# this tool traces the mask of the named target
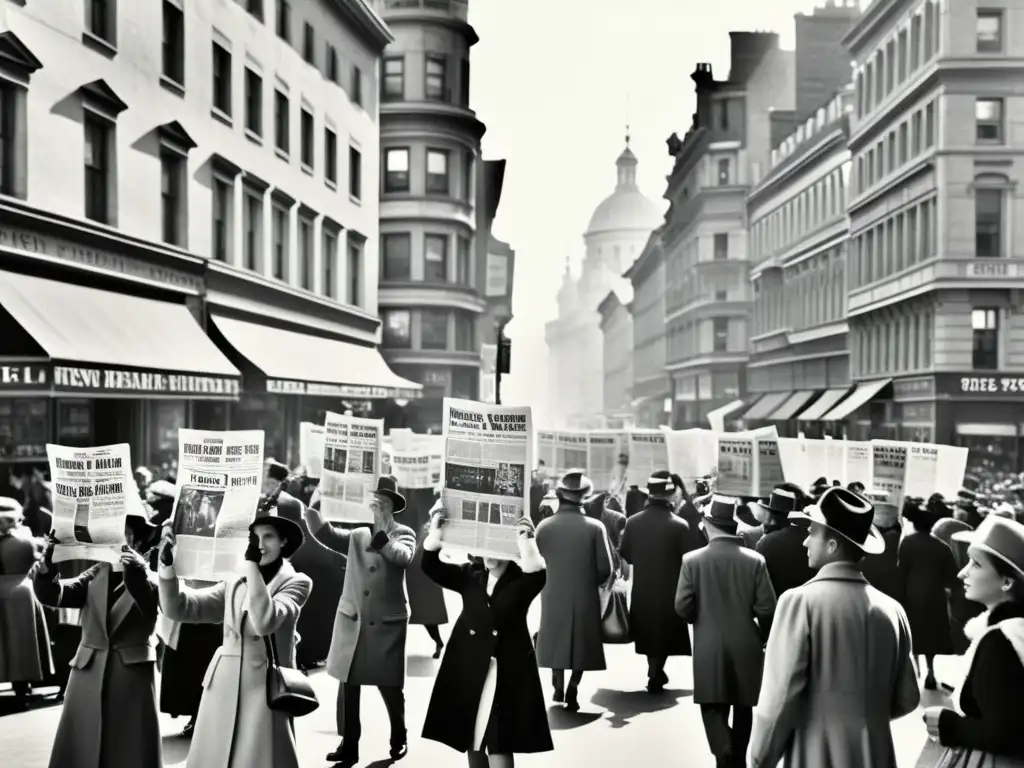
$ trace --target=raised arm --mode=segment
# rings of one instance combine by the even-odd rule
[[[45,560],[36,564],[32,573],[33,589],[38,600],[44,605],[57,608],[83,609],[86,605],[89,585],[96,576],[103,564],[96,564],[74,579],[61,580],[55,567],[48,567]]]
[[[441,587],[461,594],[465,585],[469,566],[458,566],[443,562],[440,558],[440,551],[442,547],[442,537],[441,528],[432,520],[430,531],[425,538],[421,546],[423,551],[421,562],[421,566],[425,575]]]
[[[126,566],[123,573],[125,589],[133,599],[136,605],[145,617],[155,621],[159,605],[159,594],[155,575],[150,572],[145,561],[140,557],[141,565],[132,567]]]
[[[200,589],[192,589],[180,586],[174,567],[161,564],[159,571],[158,589],[161,609],[167,618],[184,623],[222,623],[224,619],[226,584],[221,582],[211,587]]]
[[[312,581],[307,575],[298,573],[272,597],[256,564],[248,563],[250,573],[247,578],[249,607],[249,617],[258,635],[265,636],[274,633],[287,621],[295,622],[312,589]]]
[[[400,568],[407,568],[412,561],[415,553],[416,545],[415,533],[408,527],[396,524],[388,536],[388,541],[378,550],[382,557],[390,564]]]
[[[320,545],[337,554],[347,557],[352,530],[337,527],[325,520],[319,510],[319,503],[317,502],[314,507],[312,503],[304,508],[304,515],[307,527],[313,537]]]
[[[517,533],[517,543],[520,555],[519,566],[523,575],[508,588],[513,591],[512,600],[524,613],[528,610],[530,605],[542,591],[546,582],[546,562],[541,555],[536,543],[533,521],[529,518],[524,518],[520,521]]]

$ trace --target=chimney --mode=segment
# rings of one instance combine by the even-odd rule
[[[802,120],[809,116],[826,103],[851,80],[850,56],[841,42],[861,13],[853,0],[827,0],[825,6],[816,8],[810,15],[795,14],[795,105],[797,119]]]
[[[711,96],[715,86],[715,81],[711,63],[698,62],[691,76],[695,86],[697,109],[694,115],[693,128],[710,125],[711,119]]]
[[[729,33],[731,42],[731,57],[729,77],[729,82],[739,84],[745,84],[753,74],[763,57],[768,51],[779,49],[779,35],[773,32],[749,31],[734,31]]]

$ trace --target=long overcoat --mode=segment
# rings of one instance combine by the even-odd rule
[[[546,578],[542,563],[510,563],[493,588],[491,595],[487,594],[488,571],[469,565],[455,565],[442,562],[438,552],[424,549],[423,570],[436,584],[461,594],[463,609],[453,628],[447,649],[436,678],[424,724],[423,738],[443,743],[462,753],[475,748],[475,726],[484,695],[491,659],[496,662],[496,680],[489,712],[490,726],[486,747],[493,754],[535,753],[553,750],[534,648],[527,624],[527,615],[530,605],[543,589]]]
[[[389,542],[378,552],[370,546],[373,534],[369,528],[341,529],[326,521],[319,531],[314,532],[315,539],[327,548],[348,556],[342,595],[338,605],[327,665],[328,674],[343,683],[374,686],[404,686],[406,667],[405,651],[409,612],[404,573],[414,557],[416,538],[412,529],[394,522],[388,531]]]
[[[268,708],[266,696],[267,657],[263,636],[274,634],[280,665],[295,668],[295,628],[299,614],[312,588],[309,576],[297,573],[286,560],[264,590],[250,590],[245,576],[202,589],[181,588],[172,571],[162,566],[159,581],[161,608],[170,619],[187,623],[223,624],[223,643],[213,656],[203,680],[203,692],[186,768],[299,768],[291,717]]]
[[[607,582],[612,572],[610,549],[603,524],[583,514],[580,508],[563,502],[556,513],[541,523],[536,532],[537,545],[547,564],[547,580],[541,596],[541,621],[537,646],[537,660],[540,667],[557,670],[593,671],[606,669],[602,637],[599,587]]]
[[[37,546],[34,539],[12,535],[0,536],[0,682],[39,682],[54,672],[49,637],[44,609],[34,595],[31,579],[28,575],[36,559]]]
[[[915,654],[941,655],[954,653],[954,649],[948,611],[947,589],[955,589],[957,580],[957,568],[951,548],[927,532],[916,531],[905,536],[898,546],[898,562],[903,588],[902,604],[910,623]]]
[[[156,585],[145,570],[128,568],[121,583],[112,582],[112,566],[97,563],[76,579],[58,580],[54,569],[47,574],[34,573],[33,588],[43,605],[81,610],[81,641],[75,654],[49,764],[51,768],[132,768],[162,765],[162,753],[155,687],[156,650],[152,641],[156,623],[158,599]]]
[[[772,525],[766,527],[765,535],[756,542],[755,550],[764,557],[772,585],[777,597],[791,589],[802,585],[815,576],[815,571],[809,565],[807,553],[804,543],[808,534],[806,528],[796,524],[778,523],[772,519]]]
[[[913,661],[909,623],[901,605],[870,585],[855,565],[836,563],[825,565],[809,583],[788,591],[780,601],[767,647],[764,678],[748,752],[748,768],[776,768],[781,758],[787,768],[896,768],[890,721],[914,711],[921,699]]]
[[[757,703],[761,683],[764,644],[776,604],[776,599],[763,557],[745,546],[740,536],[721,536],[712,539],[708,545],[685,555],[679,573],[674,608],[686,621],[694,625],[694,702],[698,704],[727,704],[750,707]]]
[[[410,521],[417,534],[417,548],[412,561],[406,572],[407,591],[410,608],[409,624],[422,625],[439,625],[449,623],[443,591],[436,583],[426,576],[421,566],[423,554],[422,543],[426,536],[429,525],[429,512],[434,502],[434,494],[432,489],[407,489],[403,488],[399,490],[405,496],[409,505],[407,510],[411,515]]]
[[[648,500],[645,509],[627,520],[620,544],[621,558],[633,566],[633,586],[630,610],[630,629],[637,654],[658,656],[691,655],[691,646],[687,622],[675,611],[674,602],[677,583],[683,557],[689,549],[691,541],[688,522],[674,514],[669,503],[656,500]]]

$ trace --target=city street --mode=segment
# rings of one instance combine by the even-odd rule
[[[643,690],[646,662],[632,652],[632,646],[606,646],[608,671],[586,675],[581,688],[581,712],[571,716],[555,706],[548,711],[557,751],[542,755],[517,757],[518,768],[599,768],[635,764],[656,768],[685,765],[695,768],[713,768],[715,762],[708,751],[698,708],[692,703],[690,659],[678,658],[669,662],[670,685],[664,694],[654,697]],[[433,647],[423,627],[413,626],[409,635],[409,674],[406,685],[407,711],[411,737],[409,754],[401,763],[402,768],[443,768],[464,765],[464,759],[443,746],[419,738],[437,663],[429,657]],[[45,768],[60,711],[58,706],[0,718],[0,751],[5,765],[12,755],[16,768]],[[302,767],[327,765],[323,757],[337,745],[334,718],[337,684],[321,670],[312,675],[322,707],[311,715],[295,721]],[[382,700],[373,692],[368,692],[363,702],[364,734],[360,750],[364,767],[388,765],[388,723]],[[895,723],[893,729],[899,768],[915,768],[927,740],[920,715],[914,714]],[[186,721],[163,718],[165,768],[184,766],[189,743],[175,735]],[[938,659],[939,679],[953,682],[953,659]],[[458,614],[458,598],[449,595],[449,614],[452,619]],[[549,674],[542,671],[545,688],[549,690]],[[919,762],[922,768],[931,768],[935,760]],[[926,703],[940,703],[937,697],[926,699]]]

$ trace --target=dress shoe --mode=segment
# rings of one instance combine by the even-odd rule
[[[329,762],[337,762],[345,760],[347,756],[344,749],[344,739],[342,739],[337,748],[333,751],[327,754],[326,759]]]
[[[929,673],[926,677],[924,684],[924,689],[931,691],[937,690],[937,684],[936,679],[933,675]]]
[[[663,670],[650,677],[647,686],[648,693],[662,693],[669,681],[667,674]]]
[[[444,643],[437,643],[435,651],[432,657],[434,659],[440,659],[444,648]]]
[[[565,700],[565,692],[563,688],[556,686],[554,689],[552,698],[553,702],[558,703],[563,703]]]
[[[580,710],[580,706],[578,702],[578,689],[574,686],[570,685],[567,689],[565,695],[565,709],[570,712],[577,712]]]
[[[390,752],[390,757],[392,761],[402,760],[408,753],[408,743],[406,739],[401,744],[391,747]]]

